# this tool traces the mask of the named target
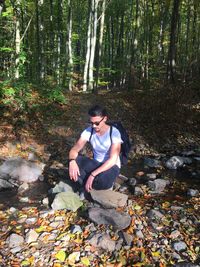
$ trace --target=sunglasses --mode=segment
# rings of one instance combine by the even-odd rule
[[[92,121],[88,122],[92,125],[99,126],[99,125],[103,120],[105,117],[104,117],[98,122],[90,122]]]

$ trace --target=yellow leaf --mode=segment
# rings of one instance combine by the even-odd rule
[[[160,252],[158,251],[156,252],[152,252],[152,256],[155,257],[160,257]]]
[[[133,208],[136,210],[140,210],[141,208],[141,206],[137,205],[136,204]]]
[[[27,260],[25,260],[21,262],[21,266],[30,266],[30,262]]]
[[[66,254],[65,251],[61,250],[54,256],[59,260],[63,262],[63,260],[64,262],[66,258]]]
[[[85,266],[89,266],[90,264],[90,262],[88,258],[86,257],[82,257],[81,259],[81,263],[85,265]]]
[[[34,230],[38,233],[42,233],[41,232],[45,231],[45,228],[42,226],[41,226],[38,228]]]

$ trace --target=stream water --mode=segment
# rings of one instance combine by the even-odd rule
[[[189,166],[177,170],[173,170],[163,169],[158,174],[158,170],[154,168],[147,168],[144,166],[143,159],[139,160],[135,160],[134,163],[127,165],[122,167],[121,173],[129,178],[136,177],[138,172],[143,172],[144,174],[138,179],[141,184],[145,182],[145,175],[152,173],[157,173],[157,178],[162,178],[166,177],[172,181],[178,181],[184,184],[186,188],[191,188],[200,190],[200,174],[198,170],[200,170],[200,163],[198,162]],[[19,194],[16,187],[10,190],[4,190],[0,191],[0,209],[4,210],[8,208],[13,207],[20,209],[24,207],[31,206],[35,206],[41,209],[46,208],[42,204],[42,199],[45,198],[50,187],[46,182],[38,181],[29,185],[29,189],[23,193]],[[180,188],[173,188],[173,195],[177,194],[183,196],[181,197],[186,197],[186,192],[180,190]]]

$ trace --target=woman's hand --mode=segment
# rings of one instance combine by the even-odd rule
[[[91,174],[88,178],[86,183],[85,186],[86,191],[88,192],[92,190],[92,185],[95,177],[92,175]]]
[[[80,171],[78,165],[75,160],[71,160],[73,161],[70,161],[69,166],[69,173],[70,179],[75,181],[75,183],[78,179],[78,176],[80,176]]]

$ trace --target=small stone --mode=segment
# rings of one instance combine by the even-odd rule
[[[181,235],[181,233],[177,230],[173,230],[175,231],[172,231],[169,237],[173,239],[175,239]]]
[[[73,234],[78,233],[82,233],[82,230],[80,226],[78,225],[74,225],[71,227],[71,231]]]
[[[141,230],[137,230],[136,232],[136,236],[141,239],[144,239],[144,236]]]
[[[136,178],[130,178],[129,181],[129,185],[134,188],[137,183],[137,182]]]
[[[8,210],[12,213],[12,214],[17,212],[18,210],[16,208],[12,207]]]
[[[179,252],[183,251],[187,249],[187,244],[186,246],[185,242],[181,241],[177,242],[174,242],[173,244],[173,248],[178,252]]]
[[[193,197],[198,196],[199,195],[199,191],[195,189],[188,189],[187,194],[188,196]]]
[[[134,192],[135,197],[136,196],[140,196],[144,195],[144,193],[142,189],[140,187],[136,186]]]
[[[26,222],[28,224],[35,224],[37,222],[38,218],[35,217],[31,218],[26,219],[25,223]]]
[[[152,190],[159,193],[160,192],[164,191],[165,187],[169,184],[169,181],[162,179],[157,179],[153,181],[149,181],[148,184],[148,185],[150,188]]]
[[[33,242],[36,242],[39,236],[39,234],[32,229],[28,231],[25,238],[25,241],[29,244]]]
[[[164,216],[160,211],[153,209],[152,209],[147,212],[147,216],[149,219],[153,219],[160,220],[164,218]]]
[[[145,158],[144,160],[144,164],[149,167],[152,168],[160,168],[161,166],[161,162],[159,160],[150,158]]]
[[[46,206],[50,205],[49,204],[49,199],[50,198],[46,197],[42,200],[42,204]]]
[[[122,237],[126,245],[131,246],[133,241],[133,236],[123,231],[121,232],[122,236]]]
[[[6,241],[8,244],[10,248],[18,247],[19,246],[23,244],[24,242],[24,238],[21,236],[17,234],[14,233],[12,234],[8,237]]]
[[[158,173],[151,173],[146,175],[148,179],[154,180],[155,178],[156,180],[157,174]]]
[[[29,202],[29,198],[27,197],[20,197],[19,200],[20,202],[27,203]]]

